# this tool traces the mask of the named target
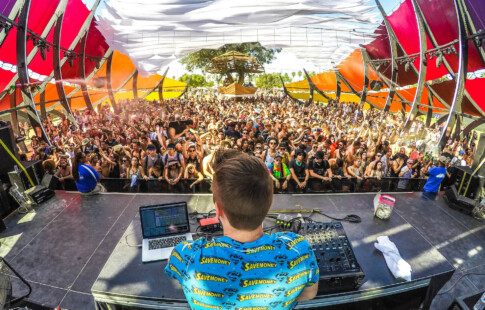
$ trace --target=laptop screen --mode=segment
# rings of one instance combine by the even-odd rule
[[[140,214],[143,236],[143,238],[163,237],[169,235],[186,233],[190,231],[186,201],[179,203],[174,203],[140,207]]]

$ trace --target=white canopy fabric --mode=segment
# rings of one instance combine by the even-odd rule
[[[345,58],[360,44],[365,44],[371,42],[373,30],[378,25],[373,7],[367,0],[228,0],[108,0],[105,10],[99,15],[98,26],[111,48],[126,54],[131,58],[142,75],[154,74],[174,60],[201,49],[214,49],[229,43],[259,42],[267,48],[281,48],[311,62],[324,70],[331,68]]]

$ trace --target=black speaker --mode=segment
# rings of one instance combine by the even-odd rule
[[[478,168],[476,175],[481,176],[483,177],[479,180],[479,187],[481,190],[482,188],[482,193],[485,197],[485,191],[483,191],[484,186],[485,188],[485,152],[485,133],[481,133],[479,138],[475,152],[474,158],[472,166],[472,171],[474,171]]]
[[[455,186],[456,185],[453,185],[445,191],[445,197],[450,207],[455,209],[463,213],[470,215],[472,215],[473,209],[474,209],[476,205],[476,201],[467,197],[459,195]]]
[[[473,169],[467,166],[458,166],[450,168],[451,176],[451,182],[455,185],[459,195],[461,195],[471,199],[476,199],[480,188],[483,183],[484,178],[485,177],[477,173],[472,178]]]
[[[18,171],[12,171],[8,172],[8,176],[11,184],[15,184],[18,186],[19,190],[23,192],[28,189],[36,185],[40,184],[42,180],[44,175],[41,161],[33,161],[29,162],[22,162],[22,164],[25,169],[30,177],[30,180],[27,176],[24,170],[18,167]],[[31,179],[34,184],[30,182]]]
[[[18,152],[16,147],[12,129],[10,124],[0,128],[0,138],[9,150],[16,158],[18,160],[20,160]],[[0,145],[0,174],[6,174],[14,169],[15,162],[11,155],[8,153],[2,145]]]

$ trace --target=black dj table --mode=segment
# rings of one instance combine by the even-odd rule
[[[346,233],[352,244],[356,256],[366,275],[362,284],[358,289],[341,293],[318,295],[315,299],[298,304],[297,309],[340,305],[349,303],[364,302],[382,298],[406,298],[419,291],[423,296],[425,305],[429,305],[435,294],[454,272],[454,268],[434,246],[429,234],[425,235],[422,228],[431,220],[422,216],[421,208],[428,208],[425,200],[415,194],[411,195],[401,194],[396,195],[396,209],[389,220],[379,220],[373,216],[373,195],[357,194],[353,195],[315,196],[307,195],[299,197],[296,195],[276,196],[272,209],[295,209],[296,214],[301,206],[305,209],[317,208],[334,217],[343,217],[350,213],[360,216],[363,222],[356,224],[343,222]],[[189,309],[180,284],[163,273],[167,261],[141,263],[141,226],[137,214],[119,241],[91,289],[98,309],[107,309],[107,304],[114,309],[119,305],[120,309],[138,308],[147,309]],[[407,282],[396,280],[388,269],[383,256],[374,246],[377,237],[386,235],[396,244],[402,256],[413,268],[412,280]],[[207,197],[207,204],[198,204],[197,211],[206,212],[213,208],[211,197]],[[319,214],[312,215],[313,221],[328,222],[331,220]],[[429,210],[433,215],[433,221],[446,220],[438,218],[439,210]],[[275,223],[268,220],[265,224],[269,226]]]

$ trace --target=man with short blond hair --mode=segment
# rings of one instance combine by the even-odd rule
[[[192,308],[210,308],[223,306],[228,309],[240,308],[277,309],[292,309],[298,301],[308,300],[315,297],[318,289],[319,270],[314,254],[308,242],[302,237],[292,233],[265,234],[262,224],[273,202],[273,184],[267,169],[261,160],[243,153],[231,150],[226,154],[217,154],[214,164],[213,197],[217,215],[223,226],[224,236],[210,241],[202,238],[190,243],[183,243],[176,246],[165,269],[165,273],[182,284],[186,298]]]

